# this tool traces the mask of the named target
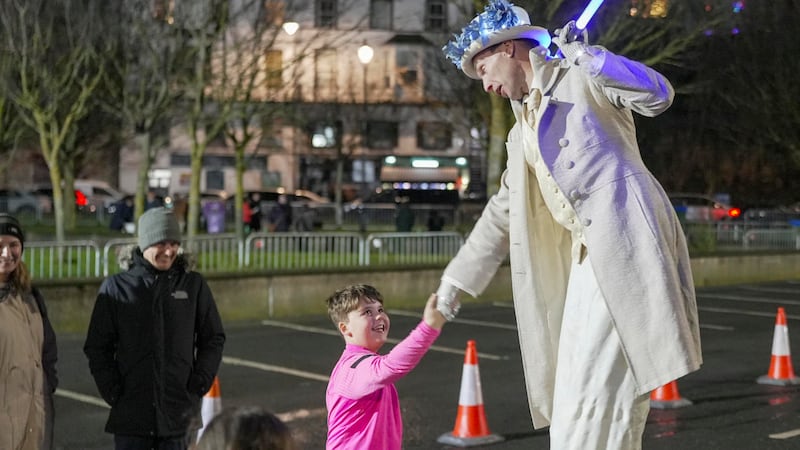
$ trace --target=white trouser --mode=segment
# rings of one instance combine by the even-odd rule
[[[582,263],[573,262],[567,292],[557,360],[553,413],[550,430],[550,447],[554,450],[632,450],[641,449],[641,441],[649,409],[649,395],[636,396],[632,375],[621,349],[619,340],[587,255]]]

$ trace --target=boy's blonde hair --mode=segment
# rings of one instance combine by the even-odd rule
[[[329,315],[335,326],[342,322],[346,322],[348,313],[357,309],[360,300],[363,299],[369,303],[376,301],[383,305],[384,302],[383,297],[377,289],[372,286],[363,284],[358,284],[345,287],[337,291],[326,300]]]

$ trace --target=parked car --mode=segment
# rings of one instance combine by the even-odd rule
[[[0,189],[0,212],[21,216],[26,215],[33,216],[37,214],[41,209],[39,200],[33,192],[14,189]]]
[[[289,191],[282,188],[278,188],[274,189],[269,189],[254,191],[246,191],[244,195],[245,200],[251,198],[252,194],[256,192],[259,194],[262,202],[277,202],[279,196],[283,194],[288,196],[290,204],[300,204],[304,203],[315,204],[321,204],[330,203],[330,200],[319,195],[311,191],[300,189],[293,191]]]
[[[800,201],[792,204],[772,207],[752,208],[748,208],[743,215],[746,222],[751,223],[756,223],[760,225],[784,227],[791,225],[794,226],[800,226]]]
[[[669,197],[677,213],[687,222],[714,222],[739,219],[742,212],[740,208],[721,202],[707,195],[690,193],[669,193]]]
[[[109,209],[116,203],[123,199],[126,195],[111,187],[107,182],[94,180],[75,180],[74,184],[75,204],[77,210],[92,213],[96,212],[99,207],[110,213]],[[32,191],[37,198],[40,208],[43,213],[52,213],[53,201],[53,189],[51,185],[47,185],[38,187]]]
[[[436,205],[456,207],[460,201],[459,193],[455,190],[433,189],[386,189],[378,188],[370,195],[364,199],[358,199],[345,206],[345,209],[352,209],[362,206],[390,206],[392,207],[402,199],[406,199],[410,205]]]
[[[106,211],[115,203],[123,199],[125,194],[115,189],[108,182],[97,180],[79,179],[74,181],[74,187],[79,208],[88,212],[94,213],[101,208]],[[83,200],[80,195],[84,196]]]

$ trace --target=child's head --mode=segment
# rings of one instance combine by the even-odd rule
[[[257,406],[226,407],[208,424],[195,448],[199,450],[214,450],[218,449],[233,450],[292,450],[296,448],[295,442],[288,427],[275,415]]]
[[[340,289],[327,299],[328,312],[333,322],[344,338],[347,343],[358,345],[376,351],[384,344],[387,338],[390,326],[390,320],[383,308],[383,297],[374,287],[367,285],[354,285]]]

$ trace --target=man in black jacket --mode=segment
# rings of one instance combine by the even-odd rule
[[[100,394],[111,407],[105,430],[114,435],[116,450],[158,449],[163,450],[182,450],[187,448],[185,436],[190,423],[199,413],[202,397],[210,387],[220,365],[225,336],[221,320],[212,294],[202,275],[190,269],[186,257],[178,252],[181,238],[178,222],[170,211],[161,206],[144,212],[138,222],[138,247],[131,248],[130,265],[125,271],[108,277],[100,287],[89,326],[84,351]]]

